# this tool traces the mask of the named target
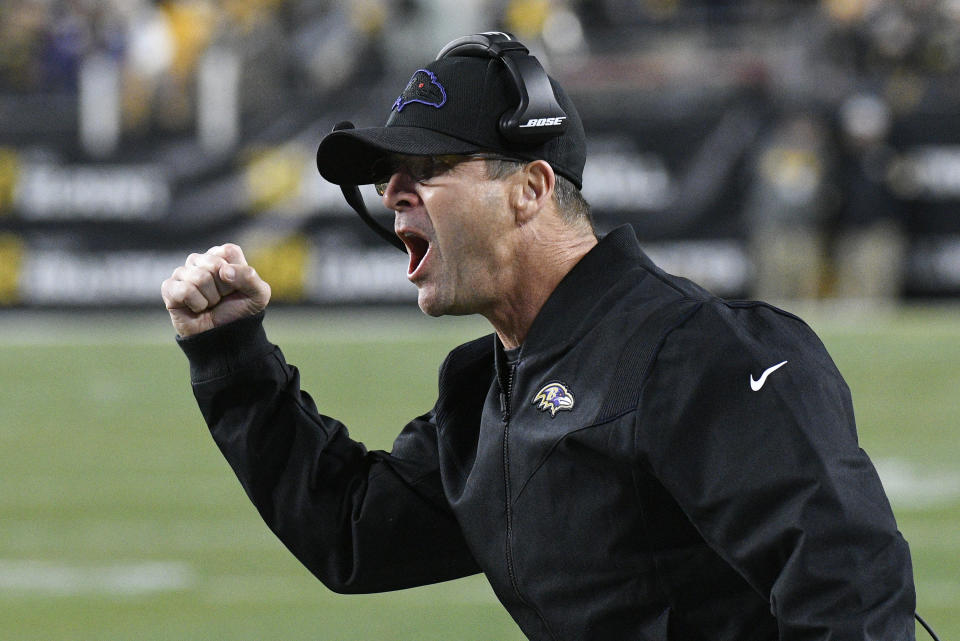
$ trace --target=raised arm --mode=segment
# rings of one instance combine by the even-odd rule
[[[261,321],[270,289],[244,261],[238,247],[226,246],[192,257],[163,286],[163,296],[179,335],[178,341],[189,359],[194,393],[214,439],[266,523],[305,566],[333,590],[341,592],[368,592],[396,589],[459,577],[479,571],[442,494],[437,459],[436,431],[431,412],[410,422],[402,431],[391,452],[368,452],[362,444],[351,440],[345,427],[338,421],[319,414],[310,396],[301,390],[297,369],[287,364],[280,350],[267,340]]]

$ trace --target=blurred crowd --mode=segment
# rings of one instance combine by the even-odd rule
[[[194,115],[196,74],[203,55],[219,45],[228,43],[252,63],[251,73],[261,72],[250,86],[258,88],[242,97],[249,101],[270,93],[271,87],[281,82],[289,47],[283,46],[292,25],[312,22],[316,15],[332,11],[335,3],[292,3],[280,0],[10,0],[0,5],[0,91],[15,94],[52,94],[77,92],[83,62],[95,57],[112,61],[121,72],[124,122],[127,129],[149,128],[176,131],[188,128]]]
[[[198,59],[206,49],[226,40],[257,52],[275,48],[286,70],[292,68],[323,82],[324,68],[339,65],[328,42],[350,43],[352,54],[371,44],[394,51],[434,45],[431,34],[476,31],[478,26],[508,29],[524,39],[541,39],[558,48],[601,44],[607,30],[653,24],[668,30],[673,25],[699,24],[719,28],[731,24],[781,20],[800,11],[814,15],[830,33],[826,49],[836,61],[857,74],[915,70],[933,74],[948,74],[960,66],[960,0],[464,0],[454,3],[437,0],[39,0],[6,0],[0,7],[0,87],[3,91],[50,92],[75,90],[80,61],[95,52],[115,57],[134,79],[167,76],[175,83],[184,83],[196,69]],[[415,34],[414,41],[401,45],[396,34],[406,37]]]
[[[354,73],[385,74],[442,45],[448,35],[493,28],[509,30],[545,53],[577,53],[584,56],[608,43],[640,51],[655,44],[640,27],[652,25],[668,36],[672,30],[695,28],[721,33],[726,25],[787,23],[800,13],[809,17],[804,27],[810,44],[832,67],[852,76],[891,83],[896,109],[922,97],[918,78],[950,76],[960,70],[960,0],[462,0],[454,3],[435,0],[8,0],[0,4],[0,94],[51,94],[76,92],[82,63],[94,55],[114,61],[121,70],[125,126],[176,129],[190,126],[198,67],[205,52],[224,44],[241,53],[245,78],[244,107],[270,109],[282,96],[297,92],[317,93],[348,80]],[[632,43],[623,39],[629,31],[639,34]]]
[[[750,231],[750,248],[756,268],[753,295],[766,299],[815,299],[825,297],[875,303],[895,300],[901,291],[907,253],[902,194],[894,193],[899,159],[889,142],[893,114],[887,103],[877,94],[865,93],[849,96],[834,114],[806,110],[786,114],[768,130],[755,155],[750,193],[743,211]]]
[[[890,141],[892,122],[901,115],[931,104],[941,109],[960,105],[960,0],[458,0],[32,0],[5,0],[0,6],[0,97],[77,94],[84,64],[95,58],[115,67],[119,79],[119,115],[124,138],[188,133],[197,121],[197,79],[206,58],[222,48],[239,57],[240,113],[267,121],[293,99],[315,105],[345,85],[391,77],[442,46],[451,36],[487,29],[509,30],[548,59],[583,60],[614,48],[641,56],[695,42],[694,61],[709,58],[712,47],[757,47],[754,56],[776,58],[779,47],[798,47],[802,79],[792,87],[779,87],[767,76],[764,90],[777,109],[776,121],[763,128],[750,160],[752,176],[742,215],[748,219],[760,297],[818,297],[826,294],[883,299],[896,296],[905,251],[896,191],[898,162]],[[755,35],[767,29],[772,34],[764,50]],[[789,44],[778,41],[787,32]]]

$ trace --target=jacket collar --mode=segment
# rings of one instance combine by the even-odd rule
[[[648,271],[656,271],[656,267],[641,249],[639,241],[632,226],[623,224],[604,236],[595,247],[583,257],[561,281],[535,318],[521,351],[522,356],[544,351],[548,351],[576,340],[591,327],[606,308],[604,295],[623,279],[628,271],[641,267]]]

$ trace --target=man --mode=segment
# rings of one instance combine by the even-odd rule
[[[321,175],[340,184],[376,183],[410,258],[407,277],[418,287],[418,304],[427,315],[482,313],[495,333],[454,349],[441,367],[435,408],[404,426],[390,452],[367,452],[337,420],[319,414],[280,351],[267,340],[261,322],[271,291],[233,244],[190,257],[163,285],[163,297],[190,364],[194,391],[213,436],[268,525],[300,560],[333,591],[368,592],[408,587],[483,572],[524,633],[531,639],[809,640],[913,639],[914,596],[910,557],[873,466],[858,446],[849,391],[821,343],[801,320],[760,302],[725,303],[689,281],[663,273],[644,255],[630,226],[596,240],[580,190],[586,139],[574,106],[556,82],[551,85],[566,127],[533,143],[517,140],[501,119],[523,94],[502,53],[489,56],[446,55],[417,71],[395,103],[385,127],[336,131],[322,141],[317,155]]]

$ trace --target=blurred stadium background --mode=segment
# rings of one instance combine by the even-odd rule
[[[535,51],[578,103],[591,142],[584,191],[602,231],[627,222],[637,227],[654,259],[671,271],[692,277],[724,296],[771,299],[804,316],[821,333],[852,388],[864,447],[875,458],[916,563],[920,610],[946,638],[960,638],[960,444],[960,313],[960,0],[944,0],[5,0],[0,6],[0,631],[4,639],[521,639],[480,577],[381,597],[338,597],[311,579],[262,526],[204,430],[159,298],[159,284],[186,255],[229,240],[242,244],[275,293],[267,329],[304,372],[304,382],[328,413],[341,417],[372,447],[387,448],[398,426],[433,403],[436,365],[450,347],[487,329],[475,319],[422,319],[404,274],[404,258],[371,235],[314,168],[315,146],[335,122],[350,117],[359,127],[380,124],[412,71],[454,37],[492,28],[511,31]],[[335,382],[324,371],[351,365]]]

